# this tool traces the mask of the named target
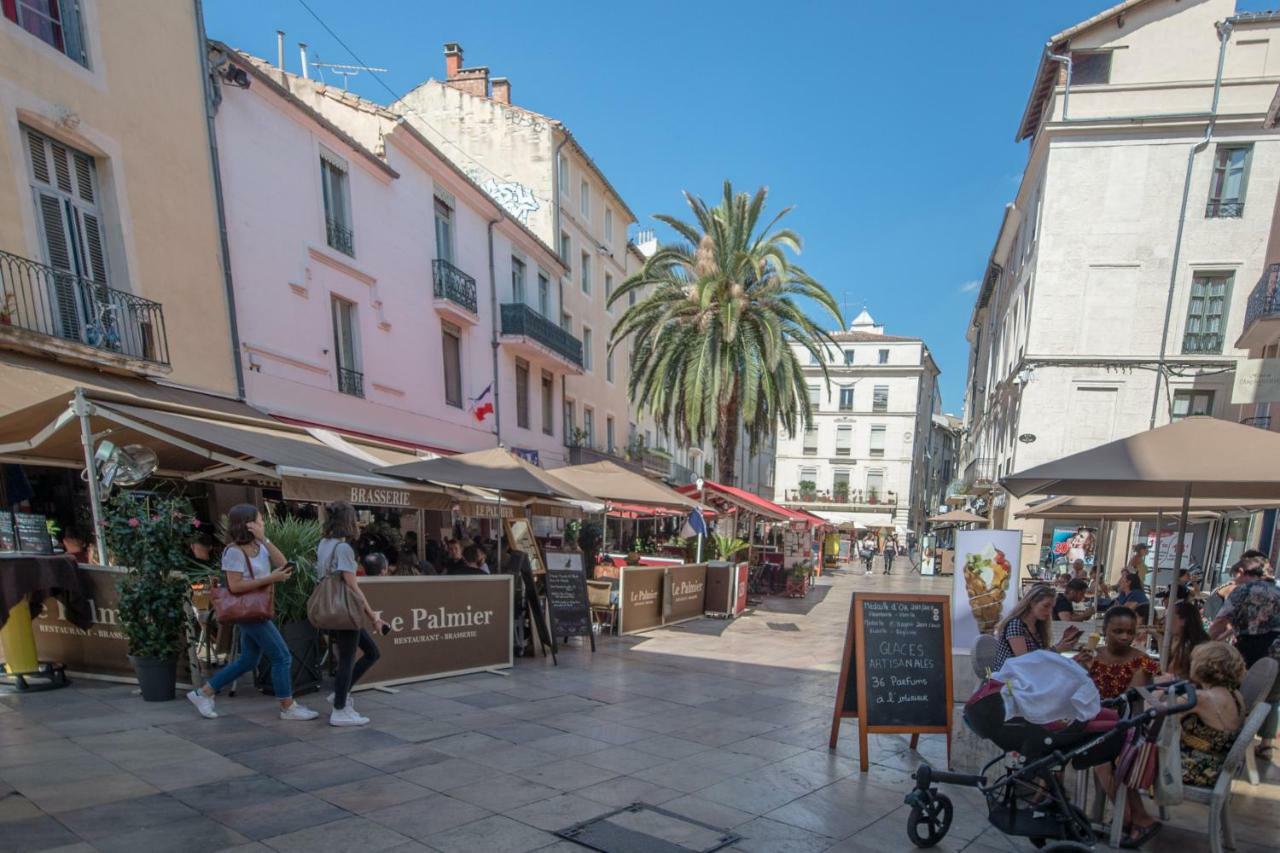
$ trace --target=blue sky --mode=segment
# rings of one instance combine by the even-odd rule
[[[787,221],[806,241],[800,262],[838,298],[848,319],[865,305],[889,333],[923,337],[941,367],[944,408],[960,413],[967,357],[964,328],[1003,207],[1016,190],[1028,147],[1012,142],[1041,49],[1049,36],[1112,5],[1106,0],[984,0],[974,3],[917,0],[911,4],[740,0],[609,2],[447,2],[305,0],[312,10],[368,65],[388,68],[381,78],[397,95],[443,72],[443,42],[460,42],[468,66],[488,65],[492,75],[510,78],[514,102],[567,123],[646,227],[653,212],[685,214],[681,191],[716,197],[726,177],[743,190],[768,185],[771,205],[795,206]],[[253,54],[275,59],[275,30],[286,30],[286,68],[298,71],[297,41],[309,44],[312,60],[348,64],[357,62],[297,0],[205,0],[207,34]],[[370,74],[353,79],[352,90],[384,104],[392,97]],[[1268,3],[1242,0],[1240,10],[1266,9]]]

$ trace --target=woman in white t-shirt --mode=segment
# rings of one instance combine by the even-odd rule
[[[217,718],[213,698],[218,691],[241,676],[254,670],[265,653],[270,658],[274,694],[280,702],[280,719],[295,721],[314,720],[319,714],[292,699],[292,656],[276,625],[270,619],[259,622],[237,624],[242,652],[240,657],[214,674],[203,687],[189,692],[187,696],[204,718]],[[223,553],[221,565],[228,588],[232,593],[241,594],[287,580],[293,572],[282,553],[266,539],[262,518],[256,507],[242,503],[232,508],[228,515],[228,544]]]
[[[369,624],[373,625],[375,631],[381,631],[385,624],[371,608],[357,582],[357,560],[351,544],[358,536],[356,513],[352,505],[345,501],[336,501],[327,505],[324,535],[317,548],[316,573],[319,581],[331,573],[338,573],[362,606]],[[349,696],[350,690],[380,657],[378,647],[369,632],[363,629],[329,630],[337,653],[335,688],[328,698],[332,705],[330,726],[364,726],[371,721],[357,713]],[[356,658],[357,648],[362,655]]]

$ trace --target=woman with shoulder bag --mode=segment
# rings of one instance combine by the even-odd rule
[[[357,582],[357,560],[351,544],[358,536],[356,516],[353,506],[344,500],[327,504],[324,536],[317,549],[316,573],[320,584],[340,582],[329,579],[331,575],[341,579],[348,599],[362,611],[356,618],[378,631],[385,631],[386,625],[370,607]],[[351,628],[328,628],[337,651],[337,661],[334,692],[328,697],[333,709],[329,721],[331,726],[364,726],[371,721],[356,712],[349,695],[351,689],[378,660],[381,655],[372,636],[361,624]],[[362,654],[356,659],[357,648]]]
[[[217,718],[214,708],[214,694],[240,676],[254,671],[264,653],[270,658],[273,687],[281,708],[280,719],[290,721],[314,720],[319,714],[292,699],[292,656],[275,623],[266,617],[255,621],[238,621],[241,646],[241,656],[213,675],[203,687],[189,692],[187,697],[204,718]],[[279,550],[266,539],[262,518],[255,506],[242,504],[232,508],[228,515],[228,543],[222,554],[221,567],[225,576],[227,589],[232,596],[244,596],[287,580],[293,569]]]

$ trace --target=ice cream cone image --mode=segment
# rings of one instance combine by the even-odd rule
[[[972,613],[981,633],[991,633],[999,621],[1012,574],[1010,564],[1002,551],[989,544],[983,552],[968,555],[963,569],[966,589]]]

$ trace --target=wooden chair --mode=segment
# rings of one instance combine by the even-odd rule
[[[1276,679],[1280,671],[1280,664],[1274,658],[1266,657],[1258,660],[1249,669],[1241,685],[1240,689],[1244,702],[1244,714],[1249,714],[1260,701],[1266,700],[1273,688]],[[1253,749],[1248,749],[1245,758],[1246,776],[1251,786],[1259,785],[1259,772],[1257,766],[1257,759]]]
[[[597,581],[591,580],[586,582],[587,586],[588,597],[593,625],[597,625],[607,628],[609,633],[613,633],[616,629],[617,606],[612,599],[612,585],[607,581]]]

